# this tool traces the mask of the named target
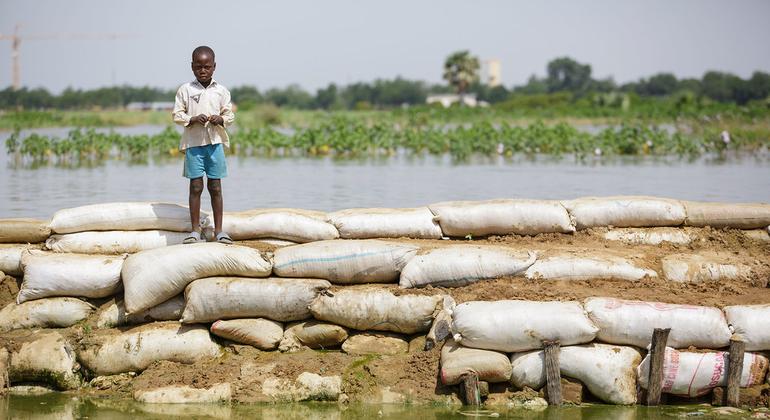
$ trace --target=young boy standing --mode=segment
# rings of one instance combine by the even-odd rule
[[[199,46],[193,51],[191,67],[196,80],[183,84],[177,91],[173,113],[174,122],[185,127],[180,143],[179,149],[185,152],[185,159],[183,176],[190,179],[189,196],[189,203],[192,231],[183,243],[193,243],[206,240],[201,238],[200,215],[200,197],[204,187],[203,176],[207,176],[207,187],[210,194],[214,218],[216,241],[223,243],[232,243],[232,239],[222,229],[223,200],[222,196],[221,179],[227,176],[227,168],[223,147],[229,147],[229,138],[225,128],[233,122],[235,117],[232,108],[230,92],[212,78],[216,67],[214,50],[207,46]]]

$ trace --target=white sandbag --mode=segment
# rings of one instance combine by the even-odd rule
[[[419,247],[376,240],[337,240],[333,241],[322,241],[282,248],[275,251],[273,271],[279,277],[299,277],[320,278],[341,284],[376,283],[395,282],[406,263],[416,254]]]
[[[192,228],[190,220],[190,212],[188,208],[177,204],[153,202],[126,202],[122,203],[106,203],[89,205],[56,211],[49,225],[54,232],[59,234],[89,231],[139,230],[165,230],[181,232],[190,232]],[[205,223],[205,214],[201,212],[203,225]]]
[[[80,342],[82,349],[79,353],[79,359],[83,365],[97,375],[109,375],[134,371],[142,371],[155,361],[166,360],[181,363],[190,364],[204,359],[216,357],[220,354],[220,346],[213,342],[206,327],[198,325],[190,326],[182,325],[177,322],[166,322],[145,325],[122,332],[111,330],[98,330]]]
[[[770,223],[770,204],[762,203],[727,203],[683,201],[687,214],[687,218],[685,223],[690,226],[721,228],[727,227],[741,229],[754,229],[767,227]]]
[[[326,214],[322,212],[296,209],[259,209],[240,212],[224,213],[223,218],[223,231],[227,232],[234,240],[241,240],[267,238],[281,239],[301,243],[323,240],[335,239],[339,237],[337,229],[331,224],[326,221]],[[209,224],[213,225],[213,219],[209,219]]]
[[[686,348],[690,346],[701,348],[720,348],[728,345],[731,334],[721,309],[712,307],[674,304],[605,298],[587,298],[584,305],[590,319],[600,328],[596,339],[613,344],[625,344],[643,348],[649,346],[654,328],[672,328],[667,341],[670,346],[676,348]]]
[[[219,383],[206,388],[196,388],[185,385],[171,385],[148,390],[136,390],[133,394],[133,399],[141,403],[154,404],[213,404],[221,402],[230,402],[232,395],[231,383]],[[201,414],[199,411],[195,414]],[[191,416],[194,418],[198,416]]]
[[[561,302],[551,301],[547,302],[512,300],[500,300],[498,301],[476,301],[461,303],[454,308],[453,321],[454,339],[459,342],[462,346],[507,352],[516,352],[542,348],[542,340],[559,340],[562,346],[585,343],[593,340],[597,332],[597,328],[587,317],[581,305],[577,302]]]
[[[0,331],[6,331],[25,328],[63,328],[71,326],[87,318],[96,308],[80,299],[63,297],[40,299],[19,304],[11,303],[0,310]]]
[[[22,244],[29,243],[37,243],[44,242],[52,232],[48,226],[48,222],[43,220],[22,218],[15,218],[13,219],[0,219],[0,243],[18,243]]]
[[[424,254],[417,255],[410,260],[404,268],[401,274],[399,284],[401,288],[432,286],[457,287],[474,283],[480,280],[491,279],[519,274],[535,263],[537,256],[534,252],[523,253],[500,247],[465,245],[457,245],[443,248],[433,249]]]
[[[528,279],[557,280],[590,280],[595,279],[637,281],[645,277],[656,278],[657,274],[654,270],[637,267],[627,259],[610,255],[580,256],[565,254],[539,259],[530,267],[526,270],[525,275]]]
[[[155,321],[163,321],[180,320],[185,303],[184,296],[180,294],[158,305],[136,313],[128,314],[125,308],[125,302],[121,299],[112,300],[107,307],[99,311],[96,326],[99,328],[113,328],[118,326],[147,323]]]
[[[636,400],[636,369],[642,359],[641,354],[635,349],[631,347],[593,343],[584,345],[560,347],[559,364],[561,375],[579,380],[584,384],[593,395],[605,402],[615,404],[634,404]],[[524,353],[516,353],[511,356],[511,363],[512,367],[511,380],[512,384],[518,388],[529,387],[533,389],[539,389],[546,385],[543,350]]]
[[[100,231],[82,232],[62,235],[58,234],[52,236],[46,240],[46,248],[55,252],[81,253],[88,254],[111,254],[134,253],[145,250],[180,244],[190,233],[159,230],[147,230],[145,231]]]
[[[440,376],[443,385],[454,385],[460,383],[465,374],[475,373],[479,380],[493,383],[509,381],[511,376],[511,364],[505,354],[493,351],[462,347],[449,338],[441,350]]]
[[[557,201],[516,199],[500,199],[483,201],[459,201],[438,203],[429,205],[430,210],[437,218],[444,235],[457,237],[518,234],[523,235],[535,235],[541,233],[569,233],[574,232],[575,228],[565,208]]]
[[[752,351],[770,350],[770,304],[762,305],[745,305],[727,306],[723,308],[728,323],[736,335],[739,335],[745,344],[745,350]]]
[[[39,332],[33,340],[22,344],[19,350],[11,353],[10,369],[8,373],[11,383],[28,382],[44,383],[60,390],[66,390],[77,389],[82,383],[75,352],[69,342],[59,332]]]
[[[770,227],[767,229],[763,229],[747,230],[743,231],[743,235],[752,240],[763,242],[770,242]]]
[[[257,249],[233,245],[225,245],[217,243],[198,243],[187,245],[178,245],[143,251],[128,257],[121,272],[125,290],[124,296],[126,307],[129,313],[138,312],[159,304],[182,292],[189,283],[197,279],[216,276],[267,277],[271,271],[271,263],[265,260]]]
[[[45,297],[62,296],[100,298],[113,295],[121,290],[121,270],[126,256],[106,256],[96,255],[51,253],[35,250],[29,250],[22,254],[23,281],[17,299],[17,303],[22,303],[26,301]]]
[[[693,352],[679,351],[670,347],[666,347],[663,366],[664,380],[662,387],[663,393],[689,397],[701,396],[706,394],[716,387],[725,387],[727,380],[727,368],[729,364],[729,352]],[[744,356],[740,387],[749,387],[763,382],[768,369],[768,359],[760,354],[746,352]],[[639,386],[646,390],[648,386],[650,356],[649,353],[642,361],[638,368]]]
[[[368,330],[389,331],[406,334],[411,334],[429,330],[434,314],[443,306],[444,296],[440,295],[427,296],[411,295],[394,296],[390,291],[368,288],[348,288],[331,293],[327,291],[316,298],[310,306],[310,311],[316,319],[327,321],[358,330]]]
[[[264,239],[260,239],[257,241],[265,244],[274,246],[278,248],[283,247],[295,245],[297,244],[297,242],[289,241],[281,239],[270,238],[266,238]]]
[[[402,336],[390,333],[381,333],[368,332],[350,335],[341,346],[342,351],[349,354],[358,355],[366,355],[370,354],[389,355],[403,354],[408,352],[409,344]]]
[[[28,247],[28,245],[12,244],[11,245],[5,244],[0,244],[0,271],[1,271],[8,275],[15,276],[21,276],[23,272],[21,265],[21,258],[22,254]]]
[[[331,287],[328,281],[316,279],[290,279],[276,278],[258,279],[231,277],[213,277],[194,281],[185,290],[185,308],[182,315],[182,322],[189,323],[211,322],[219,319],[263,317],[282,322],[302,320],[311,317],[308,307],[315,297],[322,291]]]
[[[734,280],[749,277],[751,270],[749,266],[742,264],[732,264],[723,256],[700,255],[688,254],[672,254],[666,256],[661,260],[662,264],[663,274],[666,280],[681,283],[696,283],[726,280]]]
[[[442,231],[439,225],[434,219],[433,213],[426,207],[408,208],[399,209],[377,208],[347,209],[328,214],[329,221],[338,229],[341,238],[350,239],[385,238],[394,238],[403,237],[429,239],[441,239]]]
[[[612,229],[604,233],[604,238],[608,240],[624,242],[630,244],[653,245],[658,245],[662,243],[683,244],[689,244],[692,240],[691,236],[684,230],[680,228],[674,228],[661,227],[657,228],[620,228]]]
[[[617,196],[613,197],[587,197],[562,202],[575,221],[577,229],[612,226],[617,227],[643,227],[666,226],[678,226],[683,224],[686,216],[685,208],[680,201],[662,198],[638,196]]]
[[[272,350],[276,349],[283,336],[284,331],[281,323],[267,319],[259,318],[253,319],[244,319],[222,320],[214,322],[210,329],[211,333],[217,336],[239,343],[250,345],[262,350]]]
[[[283,337],[278,347],[281,352],[291,352],[299,350],[304,346],[313,349],[324,349],[339,346],[348,338],[348,331],[344,327],[334,324],[310,320],[289,324],[283,334]]]

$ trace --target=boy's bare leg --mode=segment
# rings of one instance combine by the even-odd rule
[[[223,203],[221,183],[221,179],[207,179],[207,187],[210,194],[212,207],[214,216],[215,232],[215,236],[222,232],[222,225]]]
[[[201,233],[200,220],[200,199],[203,189],[203,178],[190,179],[189,200],[189,207],[192,227],[192,231]]]

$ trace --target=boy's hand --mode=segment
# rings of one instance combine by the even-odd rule
[[[203,125],[210,119],[203,114],[201,114],[191,118],[191,123],[198,123],[202,125]]]
[[[208,119],[209,122],[216,125],[222,125],[224,124],[224,120],[222,116],[218,115],[210,115]]]

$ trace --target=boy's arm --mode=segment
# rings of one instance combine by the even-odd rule
[[[220,115],[223,119],[223,126],[227,127],[233,123],[235,119],[235,115],[232,109],[231,96],[229,90],[225,89],[222,104],[220,111]]]
[[[172,110],[173,121],[177,124],[185,126],[188,126],[191,122],[192,117],[187,114],[187,98],[185,98],[186,91],[182,85],[177,92],[175,99],[175,103],[173,111]]]

